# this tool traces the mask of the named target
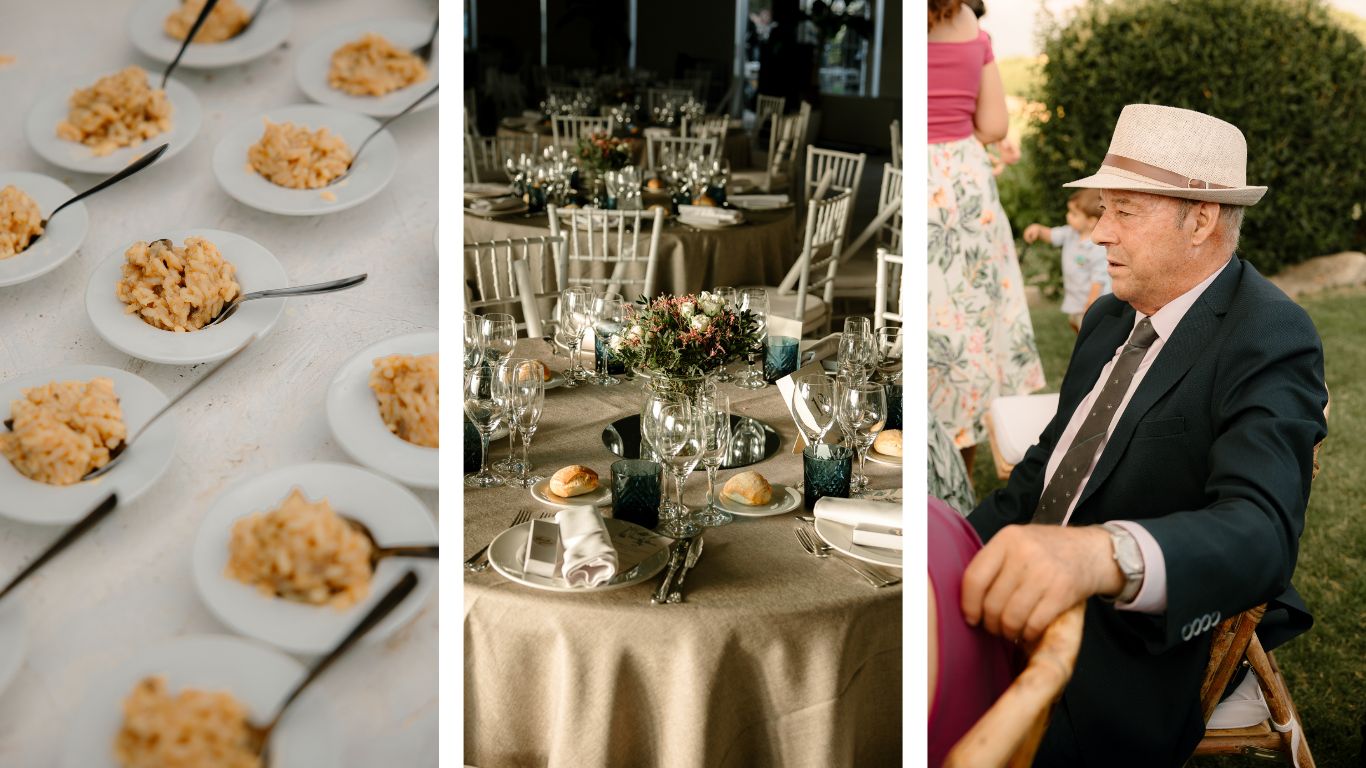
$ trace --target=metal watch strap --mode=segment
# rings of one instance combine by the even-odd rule
[[[1111,523],[1105,523],[1100,526],[1109,534],[1113,548],[1112,557],[1120,569],[1125,579],[1124,587],[1119,594],[1113,597],[1100,596],[1100,599],[1108,603],[1129,603],[1138,595],[1144,579],[1145,567],[1141,551],[1133,534],[1122,527]]]

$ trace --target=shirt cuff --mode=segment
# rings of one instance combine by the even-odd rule
[[[1165,612],[1167,607],[1167,584],[1164,555],[1154,537],[1139,524],[1129,521],[1112,521],[1113,524],[1127,531],[1134,536],[1144,561],[1144,579],[1139,592],[1131,602],[1114,604],[1117,609],[1149,614],[1160,614]]]

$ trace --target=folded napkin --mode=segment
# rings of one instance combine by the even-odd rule
[[[596,587],[605,584],[615,576],[618,562],[617,553],[611,542],[611,537],[601,516],[593,506],[580,505],[561,509],[556,518],[559,527],[563,553],[562,575],[571,587],[578,586]]]
[[[679,218],[714,222],[726,224],[738,224],[744,220],[742,212],[736,210],[710,206],[679,205]]]
[[[737,207],[753,210],[777,209],[790,204],[790,198],[785,194],[749,194],[747,195],[729,195],[729,202]]]
[[[902,529],[901,504],[863,499],[848,499],[832,497],[823,497],[817,501],[814,511],[814,517],[851,526],[874,526],[892,529]]]
[[[474,200],[469,206],[470,210],[478,212],[513,210],[523,205],[523,201],[515,197],[508,196],[499,198]]]

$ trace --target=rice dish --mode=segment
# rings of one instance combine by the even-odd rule
[[[237,36],[250,20],[250,14],[233,0],[219,0],[196,34],[193,43],[198,44],[207,44],[223,42]],[[178,41],[184,41],[195,21],[208,0],[184,0],[165,19],[163,28],[167,35]]]
[[[91,471],[108,464],[111,453],[128,435],[112,379],[98,377],[86,382],[80,381],[50,382],[45,385],[23,389],[21,398],[10,403],[10,414],[13,424],[11,431],[0,430],[0,452],[19,472],[36,481],[54,485],[73,485]]]
[[[12,185],[6,185],[0,192],[0,260],[12,257],[24,251],[34,238],[42,234],[43,230],[41,212],[36,202],[22,190]]]
[[[376,395],[382,420],[392,433],[409,442],[425,447],[438,448],[439,438],[438,353],[418,356],[399,354],[374,359],[369,385]]]
[[[145,69],[137,66],[130,66],[117,73],[99,78],[92,87],[77,90],[70,98],[68,117],[57,125],[56,132],[59,138],[90,146],[95,156],[105,156],[122,147],[132,146],[171,129],[172,107],[163,89],[151,89]]]
[[[240,287],[235,278],[235,266],[224,260],[217,246],[202,237],[187,237],[183,246],[175,246],[168,240],[134,243],[126,252],[121,278],[116,287],[116,296],[126,304],[126,313],[136,313],[146,323],[166,331],[183,332],[199,330],[219,314],[227,303],[239,295]]]
[[[204,691],[186,688],[173,697],[168,691],[165,677],[152,676],[141,680],[123,702],[123,720],[114,745],[115,757],[123,768],[261,768],[261,760],[254,750],[245,707],[231,694],[225,691]]]
[[[266,119],[262,139],[248,148],[248,162],[252,169],[276,185],[296,189],[314,189],[323,187],[347,171],[353,155],[342,138],[325,127],[312,132],[305,126],[297,126],[290,122],[272,123]]]
[[[427,68],[423,60],[410,51],[396,47],[380,34],[368,33],[358,40],[345,44],[332,54],[328,80],[330,87],[357,96],[381,96],[427,79]]]

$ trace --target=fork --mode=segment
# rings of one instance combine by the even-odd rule
[[[833,559],[843,564],[863,577],[873,588],[882,588],[899,582],[901,580],[891,581],[882,578],[852,561],[848,560],[837,554],[832,558],[830,552],[824,550],[814,543],[806,530],[799,527],[793,527],[801,546],[812,556],[823,559]]]
[[[891,583],[896,583],[900,581],[900,577],[876,566],[865,564],[864,567]],[[834,548],[820,540],[813,537],[813,543],[820,550],[826,553],[837,552]],[[816,518],[811,516],[793,515],[795,519],[808,524],[814,528]]]
[[[492,542],[490,541],[471,556],[464,563],[464,567],[467,571],[474,572],[478,572],[484,570],[487,566],[487,559],[481,560],[487,551]],[[508,526],[509,529],[528,522],[531,518],[531,510],[521,509],[514,517]]]

